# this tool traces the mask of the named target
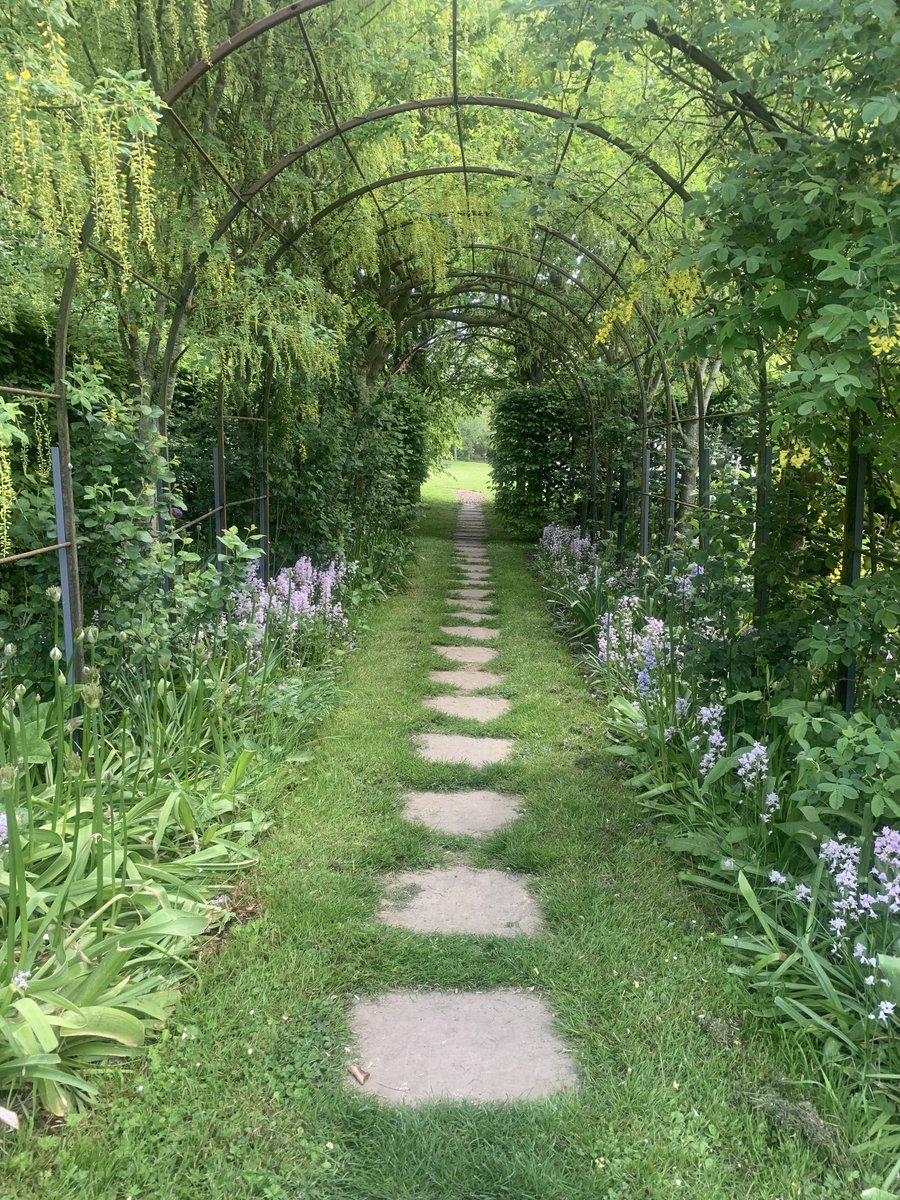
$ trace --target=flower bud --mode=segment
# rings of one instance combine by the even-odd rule
[[[62,595],[61,588],[57,586],[51,586],[46,589],[46,596],[54,603],[59,603]]]
[[[85,638],[87,642],[92,644],[96,642],[99,634],[99,631],[96,625],[89,625],[85,631]]]
[[[0,767],[0,790],[6,789],[10,789],[15,785],[17,776],[17,771],[15,766],[10,763]]]
[[[16,645],[10,642],[4,645],[3,650],[4,656],[8,658],[15,656],[17,649]]]
[[[103,691],[99,684],[92,683],[84,686],[81,695],[83,702],[88,709],[95,709],[99,708],[102,697]]]
[[[59,647],[55,646],[50,651],[51,660],[55,663],[57,663],[63,658],[63,652]]]

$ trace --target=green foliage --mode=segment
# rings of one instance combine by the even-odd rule
[[[843,1071],[870,1090],[887,1123],[896,1128],[898,1108],[893,962],[900,948],[895,914],[900,903],[900,732],[887,713],[845,715],[819,698],[827,687],[828,648],[815,638],[799,642],[798,650],[814,653],[806,665],[785,656],[779,679],[773,654],[761,655],[751,627],[741,628],[739,593],[723,596],[715,558],[677,558],[671,576],[652,563],[619,570],[610,551],[562,529],[546,531],[539,562],[561,623],[581,642],[594,690],[609,697],[608,725],[617,744],[611,749],[640,768],[631,781],[646,806],[667,819],[669,847],[692,857],[687,879],[706,888],[725,905],[726,944],[757,996],[760,1012],[811,1039],[825,1071]],[[869,701],[896,694],[896,668],[881,652],[879,667],[863,657],[864,671],[871,669]],[[873,625],[882,630],[878,616],[892,610],[880,600]],[[851,589],[839,589],[845,602],[854,597]]]
[[[509,529],[532,538],[547,522],[568,518],[585,482],[585,456],[587,451],[588,417],[578,400],[555,385],[514,388],[497,400],[492,417],[493,458],[492,469],[497,511]]]

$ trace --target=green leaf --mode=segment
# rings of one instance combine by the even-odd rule
[[[779,941],[775,934],[773,924],[763,911],[758,899],[744,873],[740,871],[738,875],[738,882],[739,888],[745,900],[758,919],[764,931],[766,939],[776,952],[780,949]]]
[[[75,1008],[53,1019],[58,1026],[62,1037],[81,1036],[92,1036],[114,1041],[126,1046],[137,1047],[143,1044],[145,1032],[143,1023],[136,1017],[122,1010],[105,1006],[89,1006],[82,1008]]]

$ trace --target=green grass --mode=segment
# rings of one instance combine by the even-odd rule
[[[494,495],[489,463],[447,460],[440,468],[434,469],[422,488],[422,499],[428,503],[456,502],[455,489],[483,492],[488,498]]]
[[[503,634],[497,666],[507,672],[512,711],[493,728],[518,740],[513,760],[485,770],[424,764],[412,753],[410,736],[426,727],[461,731],[463,723],[421,709],[429,669],[440,664],[430,647],[443,614],[454,509],[433,504],[422,523],[421,560],[407,593],[383,604],[347,669],[341,704],[322,726],[313,763],[288,763],[272,781],[279,809],[251,886],[261,910],[203,964],[170,1033],[142,1061],[105,1074],[102,1107],[59,1135],[4,1137],[0,1197],[41,1200],[445,1200],[847,1200],[855,1193],[852,1157],[839,1146],[832,1158],[794,1132],[786,1100],[783,1131],[749,1102],[778,1078],[805,1072],[797,1048],[746,1016],[744,986],[731,975],[707,914],[677,882],[675,867],[604,753],[603,712],[590,698],[568,651],[555,635],[520,546],[497,539],[492,548]],[[534,987],[547,996],[584,1080],[577,1092],[539,1103],[486,1106],[444,1104],[413,1109],[380,1105],[347,1081],[348,1008],[351,997],[399,987],[472,989],[493,986]],[[476,781],[527,796],[526,816],[471,850],[475,863],[525,871],[547,916],[548,934],[539,938],[423,937],[376,923],[383,871],[435,864],[467,842],[403,822],[400,797],[408,787],[469,785]]]

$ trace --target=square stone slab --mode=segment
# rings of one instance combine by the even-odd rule
[[[471,600],[466,601],[455,599],[447,599],[447,607],[465,607],[471,611],[487,612],[495,607],[495,602],[492,600],[483,600],[479,601]]]
[[[494,832],[518,817],[524,803],[522,798],[491,790],[472,789],[455,792],[410,792],[405,797],[404,814],[407,820],[420,822],[437,831],[455,835],[481,836]]]
[[[494,648],[480,646],[446,646],[436,645],[432,648],[439,654],[452,661],[460,663],[485,664],[495,658],[499,652]]]
[[[456,599],[463,600],[485,600],[493,595],[493,589],[489,588],[454,588],[449,591],[449,596]]]
[[[472,669],[461,669],[459,670],[436,670],[429,673],[429,678],[432,682],[449,687],[453,687],[463,692],[475,692],[498,686],[506,680],[506,675],[501,675],[482,670]]]
[[[429,762],[480,767],[504,762],[510,756],[515,744],[512,739],[435,733],[423,733],[415,736],[414,741],[419,755]]]
[[[440,696],[427,698],[422,702],[425,706],[449,716],[473,720],[483,724],[495,720],[509,711],[511,702],[502,698],[471,696]]]
[[[448,619],[459,619],[477,623],[496,619],[496,614],[466,609],[448,613]],[[463,603],[461,600],[456,603]]]
[[[499,869],[480,869],[465,865],[395,873],[387,878],[378,918],[382,923],[423,933],[484,935],[508,937],[522,934],[533,935],[541,929],[541,914],[537,904],[527,891],[521,877]]]
[[[500,633],[500,629],[495,627],[488,627],[476,624],[469,626],[440,626],[440,632],[451,637],[467,638],[478,641],[488,641],[497,638]]]
[[[358,1061],[371,1074],[362,1089],[348,1077],[348,1086],[376,1096],[384,1102],[412,1104],[451,1100],[485,1103],[543,1098],[578,1085],[575,1069],[554,1026],[552,1015],[542,996],[499,988],[493,991],[457,994],[445,992],[421,993],[390,991],[376,1000],[355,1000],[350,1017]]]

